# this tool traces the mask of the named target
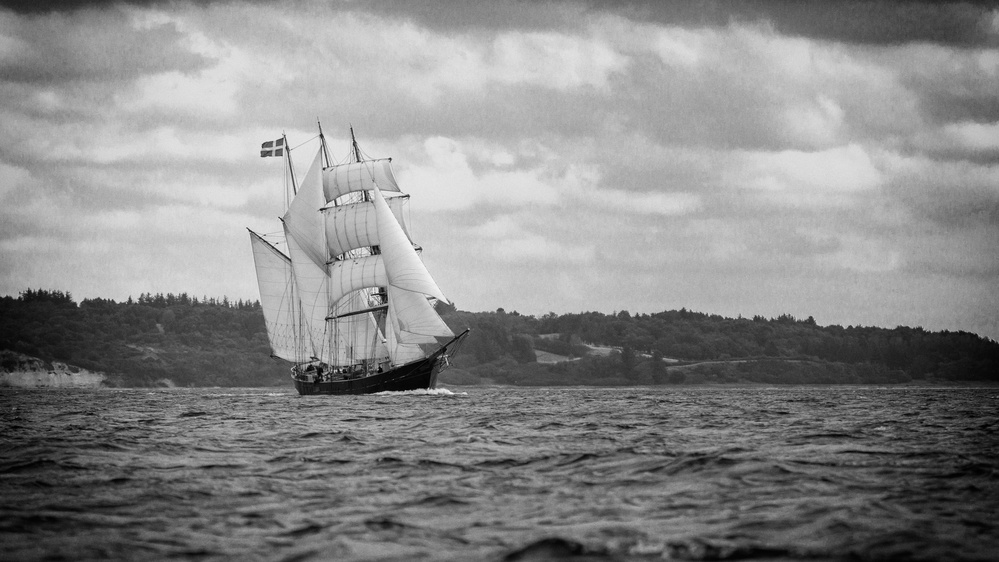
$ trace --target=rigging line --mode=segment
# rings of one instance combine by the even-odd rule
[[[334,166],[338,166],[351,163],[354,155],[352,148],[349,153],[343,159],[335,158],[331,164]]]
[[[361,149],[358,150],[363,158],[362,161],[370,161],[374,159],[372,156]]]
[[[334,165],[342,165],[349,164],[351,161],[351,155],[348,154],[348,155],[343,158],[344,159],[337,160],[336,164]]]
[[[295,150],[310,142],[321,136],[318,134],[314,136],[294,147],[289,148],[289,150]]]

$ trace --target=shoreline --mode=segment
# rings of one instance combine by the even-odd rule
[[[108,377],[102,372],[95,372],[61,362],[54,361],[50,363],[39,358],[5,350],[0,353],[2,364],[0,372],[0,387],[29,388],[100,388],[105,386]]]

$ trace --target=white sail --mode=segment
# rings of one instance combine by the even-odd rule
[[[293,315],[293,307],[295,303],[290,259],[250,230],[251,243],[256,271],[262,311],[264,315],[267,334],[274,356],[290,361],[296,361],[296,326]]]
[[[321,358],[327,354],[329,346],[326,318],[329,310],[328,291],[329,278],[325,266],[321,267],[315,264],[298,240],[285,225],[285,232],[292,268],[294,281],[302,313],[302,319],[307,337],[306,342],[312,357]]]
[[[397,331],[386,327],[386,345],[393,365],[400,365],[423,359],[426,355],[418,343],[407,343],[401,340]],[[390,306],[390,311],[387,317],[387,321],[390,325],[393,321],[393,315]]]
[[[436,343],[436,337],[454,337],[453,333],[447,325],[436,312],[425,296],[421,294],[403,290],[390,285],[388,289],[389,311],[395,318],[394,326],[397,330],[400,341],[408,343]]]
[[[345,296],[352,292],[371,287],[384,287],[388,285],[388,278],[385,270],[382,255],[372,255],[336,261],[331,264],[329,270],[330,275],[329,298],[330,303],[337,303]]]
[[[285,227],[298,242],[300,249],[318,266],[324,268],[328,260],[327,249],[324,241],[325,235],[325,227],[323,217],[319,211],[326,203],[323,195],[322,178],[322,150],[316,154],[313,162],[283,218]]]
[[[428,302],[428,296],[447,302],[442,292],[425,267],[399,222],[393,214],[381,193],[379,186],[375,185],[372,190],[382,261],[387,279],[388,311],[386,318],[386,343],[392,362],[397,365],[420,359],[426,356],[420,344],[437,344],[436,337],[454,337],[451,331]]]
[[[421,359],[426,356],[419,344],[437,344],[436,337],[453,337],[453,333],[434,310],[424,295],[388,286],[389,305],[386,320],[386,343],[389,354],[394,364],[398,365]]]
[[[382,190],[397,192],[401,191],[395,179],[391,166],[391,159],[376,159],[334,166],[323,170],[323,185],[326,201],[332,201],[348,193],[371,190],[376,183]]]
[[[332,321],[334,337],[334,353],[332,359],[334,364],[341,365],[355,364],[362,360],[382,360],[390,355],[382,340],[382,335],[372,314],[364,313],[338,318]],[[364,294],[356,291],[340,301],[334,309],[334,314],[344,314],[369,308]]]
[[[319,150],[297,192],[283,218],[285,233],[295,282],[302,310],[302,318],[306,329],[311,357],[324,358],[329,346],[326,323],[329,307],[327,295],[329,278],[326,268],[327,256],[323,218],[319,210],[325,203],[322,192],[322,151]]]
[[[376,184],[373,190],[379,241],[389,282],[394,287],[431,296],[447,303],[448,301],[429,273],[401,226],[392,213]]]
[[[368,201],[325,208],[326,217],[326,238],[330,255],[338,256],[355,249],[379,244],[375,208],[374,202]],[[387,204],[409,238],[408,204],[409,196],[385,198]]]

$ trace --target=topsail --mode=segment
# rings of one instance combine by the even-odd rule
[[[381,190],[397,192],[401,191],[395,179],[391,166],[391,159],[377,159],[349,163],[331,167],[323,171],[323,188],[327,201],[333,201],[352,193],[371,191],[376,184]]]

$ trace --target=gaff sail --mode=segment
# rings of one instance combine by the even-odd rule
[[[291,259],[250,229],[250,235],[261,305],[269,341],[273,354],[282,359],[295,362],[299,353],[295,344],[298,340],[293,310],[297,305],[297,300],[294,296]]]

